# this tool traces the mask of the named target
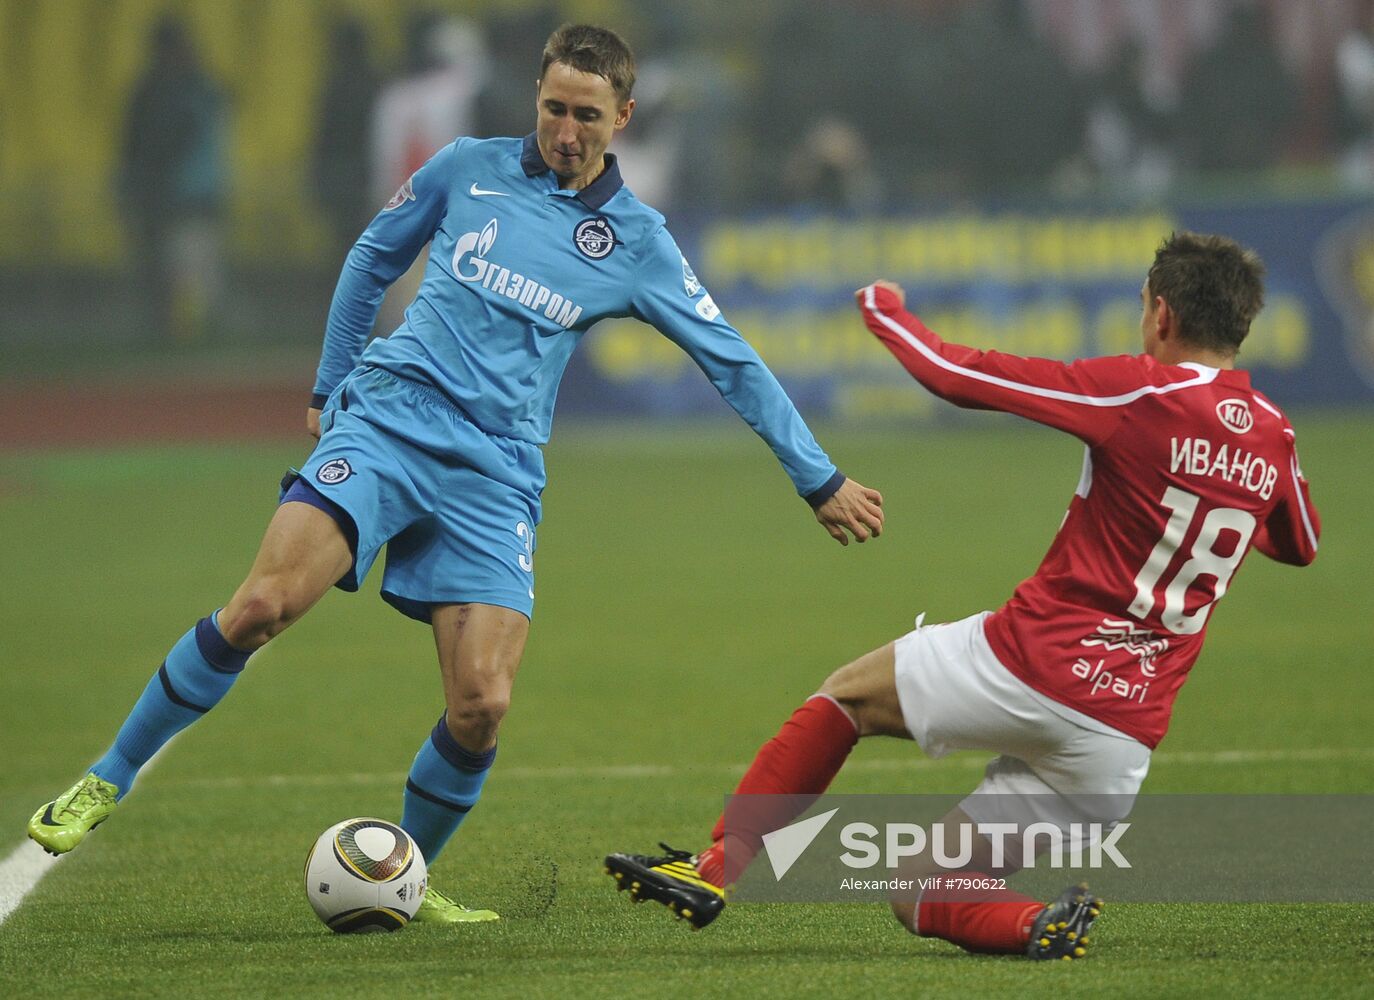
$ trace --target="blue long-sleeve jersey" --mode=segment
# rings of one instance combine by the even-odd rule
[[[523,139],[459,139],[439,152],[414,175],[370,225],[348,255],[332,304],[314,390],[317,407],[360,362],[437,388],[484,432],[540,445],[547,443],[558,384],[573,350],[587,329],[603,318],[633,316],[652,325],[687,352],[731,406],[770,446],[800,493],[815,505],[832,495],[843,481],[770,371],[722,315],[689,266],[657,212],[638,201],[623,183],[614,157],[607,154],[605,171],[583,191],[562,190],[531,135]],[[387,338],[366,343],[386,288],[408,268],[428,241],[430,249],[423,282],[400,327]]]

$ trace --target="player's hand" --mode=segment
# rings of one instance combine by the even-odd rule
[[[322,410],[314,407],[307,409],[306,427],[309,434],[316,440],[320,439],[321,433],[320,419]]]
[[[884,519],[881,493],[863,486],[851,479],[846,479],[838,491],[816,509],[816,518],[831,536],[843,545],[848,545],[850,539],[845,530],[853,534],[855,540],[862,543],[881,534]]]
[[[879,279],[872,283],[873,287],[886,290],[896,295],[900,307],[905,308],[905,292],[902,286],[889,280]],[[856,302],[862,307],[863,299],[866,288],[861,288],[855,292]]]

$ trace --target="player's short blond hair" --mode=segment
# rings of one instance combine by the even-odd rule
[[[1172,233],[1160,246],[1148,274],[1147,286],[1150,297],[1162,297],[1176,317],[1181,338],[1189,343],[1228,355],[1235,355],[1264,303],[1264,265],[1255,252],[1226,237],[1184,231]]]
[[[607,29],[585,24],[566,24],[554,31],[547,41],[543,52],[540,74],[541,81],[549,66],[557,61],[579,71],[601,76],[610,83],[619,101],[623,103],[630,98],[635,80],[635,59],[628,45],[615,33]]]

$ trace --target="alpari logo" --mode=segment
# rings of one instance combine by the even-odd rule
[[[462,282],[480,285],[493,293],[502,295],[526,308],[539,313],[564,328],[572,327],[582,315],[582,307],[538,282],[487,259],[495,244],[499,230],[498,221],[493,218],[478,232],[466,232],[456,241],[452,262],[453,275]]]
[[[1110,651],[1123,649],[1139,658],[1141,672],[1148,677],[1156,676],[1155,659],[1169,648],[1169,639],[1157,637],[1153,631],[1136,627],[1132,622],[1104,618],[1093,635],[1080,641],[1083,646],[1100,646]]]
[[[1253,416],[1250,410],[1248,401],[1238,398],[1230,398],[1219,402],[1216,406],[1216,413],[1223,426],[1238,434],[1245,434],[1253,425]]]

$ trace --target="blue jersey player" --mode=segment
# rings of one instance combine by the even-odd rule
[[[382,596],[404,614],[431,625],[436,639],[447,709],[418,752],[405,785],[402,823],[431,863],[481,795],[533,611],[533,553],[545,478],[542,456],[559,379],[582,334],[600,318],[634,316],[654,326],[688,353],[737,412],[765,439],[827,532],[842,543],[876,536],[882,528],[881,497],[838,473],[766,366],[725,320],[664,227],[664,219],[627,190],[607,145],[633,114],[634,57],[615,33],[587,26],[565,26],[545,46],[538,84],[536,132],[524,139],[456,140],[415,173],[367,229],[348,256],[332,305],[307,426],[320,442],[304,467],[289,479],[249,574],[225,607],[201,620],[173,646],[106,753],[75,786],[35,813],[27,832],[53,854],[69,851],[110,814],[154,752],[222,699],[254,651],[298,619],[334,585],[353,591],[386,544]],[[424,281],[399,330],[364,347],[384,291],[429,244]],[[447,923],[497,919],[491,911],[467,909],[431,887],[416,919]]]

